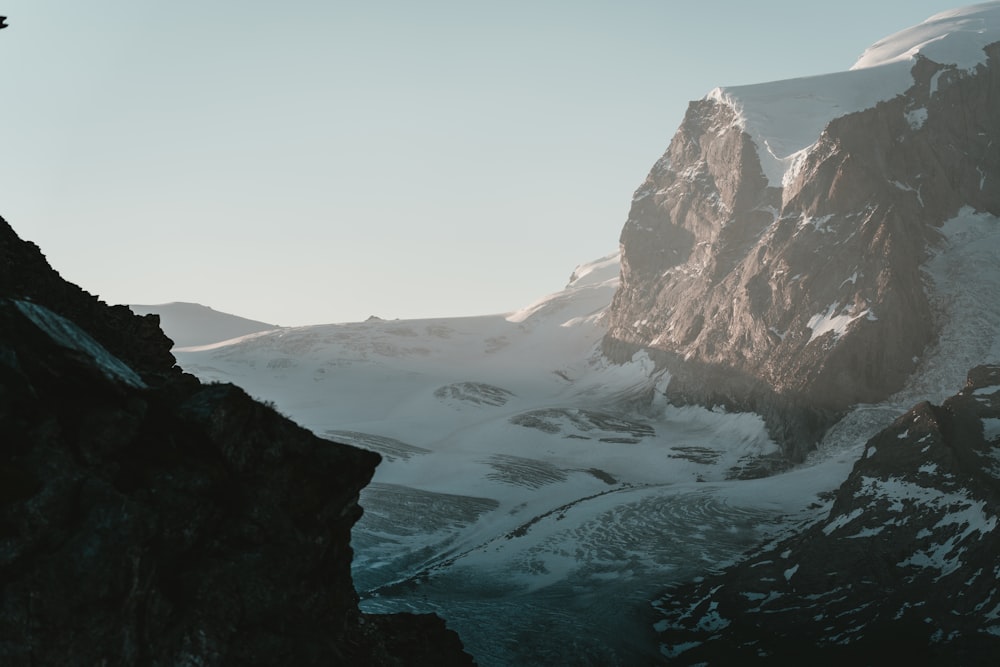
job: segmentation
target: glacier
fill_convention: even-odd
[[[820,496],[835,489],[850,471],[850,457],[828,457],[820,464],[786,472],[778,482],[765,476],[779,451],[758,415],[667,405],[661,394],[668,377],[641,354],[623,366],[608,363],[599,353],[604,314],[618,281],[615,255],[578,267],[566,288],[513,313],[484,317],[368,322],[280,329],[204,346],[174,349],[179,364],[205,381],[233,381],[322,436],[382,453],[383,461],[359,502],[366,512],[353,531],[354,578],[365,612],[434,611],[446,619],[481,665],[530,664],[635,664],[658,655],[651,601],[663,586],[720,567],[759,541],[817,517],[827,503]]]

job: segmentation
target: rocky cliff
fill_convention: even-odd
[[[1000,650],[1000,591],[997,587],[1000,507],[1000,365],[973,369],[963,390],[940,406],[921,402],[868,442],[863,456],[839,490],[825,519],[792,537],[767,546],[724,573],[671,591],[659,604],[665,616],[659,627],[665,653],[679,664],[733,664],[817,661],[824,665],[859,659],[866,665],[876,656],[892,656],[892,660],[937,665],[993,665]]]
[[[644,349],[674,374],[668,392],[674,399],[754,410],[764,415],[792,458],[800,458],[832,420],[851,404],[880,401],[902,386],[938,333],[942,316],[927,289],[921,267],[940,240],[936,229],[964,208],[1000,216],[1000,155],[993,142],[1000,139],[1000,43],[976,44],[977,58],[957,62],[931,49],[859,63],[860,69],[820,77],[718,90],[691,105],[678,132],[635,196],[622,235],[622,282],[612,304],[604,352],[619,362]],[[997,32],[999,4],[987,3],[984,11],[952,20],[940,43],[968,45],[964,30],[981,43]],[[978,33],[966,24],[973,20],[986,22]]]
[[[177,369],[155,316],[137,317],[124,307],[111,307],[57,276],[34,245],[22,242],[0,218],[0,663],[7,665],[412,665],[473,664],[457,637],[434,616],[365,616],[359,612],[350,574],[350,528],[362,513],[356,501],[379,459],[378,455],[319,439],[232,385],[204,385]]]

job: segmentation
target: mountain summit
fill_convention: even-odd
[[[1000,81],[1000,2],[992,2],[940,14],[871,46],[850,71],[762,84],[716,89],[691,105],[671,144],[636,193],[621,238],[622,281],[611,308],[604,352],[620,362],[645,349],[674,375],[668,390],[672,398],[754,410],[764,415],[793,458],[803,456],[826,426],[851,405],[884,400],[920,369],[930,345],[940,342],[947,322],[970,314],[957,312],[946,296],[949,276],[931,276],[928,260],[939,255],[953,258],[959,244],[970,250],[982,239],[995,239],[1000,205],[1000,155],[992,145],[1000,133],[995,97]],[[947,385],[956,387],[968,364]]]

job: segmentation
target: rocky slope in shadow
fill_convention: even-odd
[[[1000,154],[992,144],[1000,135],[997,92],[1000,88],[1000,43],[987,47],[988,60],[970,72],[917,55],[911,69],[913,85],[901,95],[831,121],[778,185],[766,176],[757,147],[725,93],[693,102],[669,147],[635,195],[622,235],[622,283],[612,305],[604,352],[619,362],[644,349],[674,374],[668,392],[673,401],[712,404],[761,413],[792,459],[801,459],[832,420],[853,404],[881,401],[901,387],[940,328],[920,268],[938,239],[936,228],[966,207],[1000,216]]]
[[[174,366],[170,341],[160,332],[155,316],[137,317],[124,307],[111,307],[57,276],[35,245],[21,241],[0,218],[0,662],[4,665],[470,665],[458,638],[436,616],[367,616],[360,613],[350,574],[350,529],[362,512],[356,500],[380,459],[377,454],[321,440],[231,385],[203,385]]]
[[[868,665],[878,656],[913,664],[958,665],[993,665],[1000,654],[1000,565],[1000,538],[1000,365],[973,368],[963,391],[938,406],[922,402],[868,442],[864,454],[838,492],[827,518],[794,536],[764,548],[719,575],[672,590],[659,604],[664,616],[660,629],[664,653],[678,664],[788,664],[805,661],[833,665],[855,660]]]

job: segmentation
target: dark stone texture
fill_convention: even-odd
[[[232,385],[204,385],[175,367],[169,340],[159,332],[155,317],[136,317],[125,307],[111,307],[57,277],[34,245],[22,242],[0,218],[0,664],[11,667],[49,665],[472,665],[457,636],[436,616],[365,616],[359,612],[350,573],[350,529],[361,514],[357,495],[374,473],[379,455],[318,438]]]

